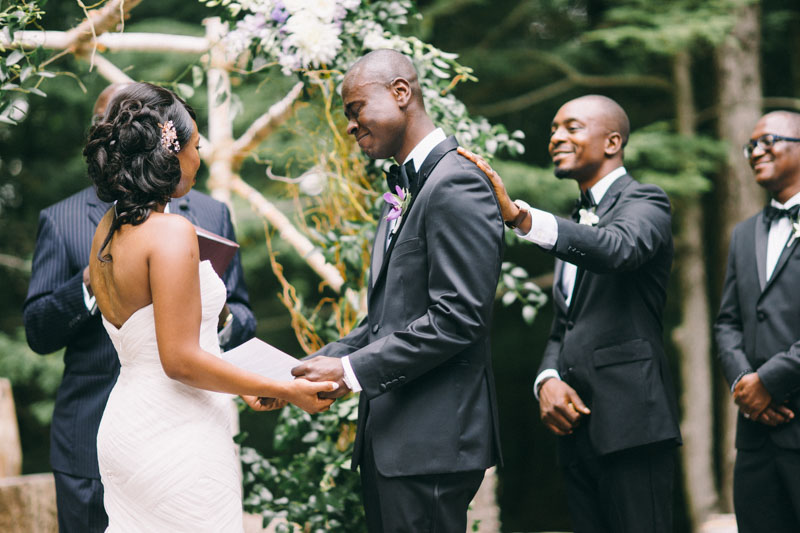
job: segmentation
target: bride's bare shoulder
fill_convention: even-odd
[[[169,255],[192,253],[197,256],[198,243],[195,229],[191,222],[179,215],[160,213],[151,213],[147,221],[141,225],[152,251],[161,254],[165,253]]]

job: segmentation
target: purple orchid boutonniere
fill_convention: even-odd
[[[398,186],[395,186],[396,194],[389,192],[384,193],[383,197],[386,202],[391,205],[391,209],[387,215],[385,220],[394,221],[392,229],[393,234],[400,223],[404,214],[410,203],[412,196],[407,189],[402,189]]]

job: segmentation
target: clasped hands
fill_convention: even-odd
[[[300,404],[296,405],[311,413],[320,412],[328,409],[332,401],[345,395],[351,390],[344,382],[344,370],[340,359],[332,357],[318,356],[299,364],[290,371],[295,378],[302,378],[312,383],[327,382],[334,382],[339,386],[333,391],[317,392],[317,398],[324,401],[322,406],[318,405],[307,406]],[[241,396],[248,406],[257,411],[266,411],[284,408],[288,402],[282,399],[251,396]]]
[[[741,377],[734,388],[733,397],[744,417],[772,427],[788,422],[794,418],[794,413],[786,406],[773,403],[771,395],[764,386],[756,372],[752,372]]]

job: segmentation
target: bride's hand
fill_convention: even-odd
[[[333,399],[323,399],[318,397],[318,393],[325,392],[330,392],[336,390],[339,385],[335,382],[329,381],[313,382],[302,378],[298,378],[290,383],[287,399],[292,403],[307,412],[313,414],[326,411],[334,401]]]
[[[253,396],[244,395],[240,396],[247,405],[252,409],[256,411],[267,411],[279,409],[284,407],[289,403],[285,400],[276,398],[272,398]]]

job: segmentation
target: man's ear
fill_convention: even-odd
[[[623,146],[623,140],[621,134],[617,132],[612,132],[606,137],[605,148],[605,155],[612,157],[618,154],[622,150]]]
[[[392,91],[392,93],[400,108],[406,108],[410,102],[412,95],[410,85],[406,78],[398,77],[392,81],[390,86]]]

